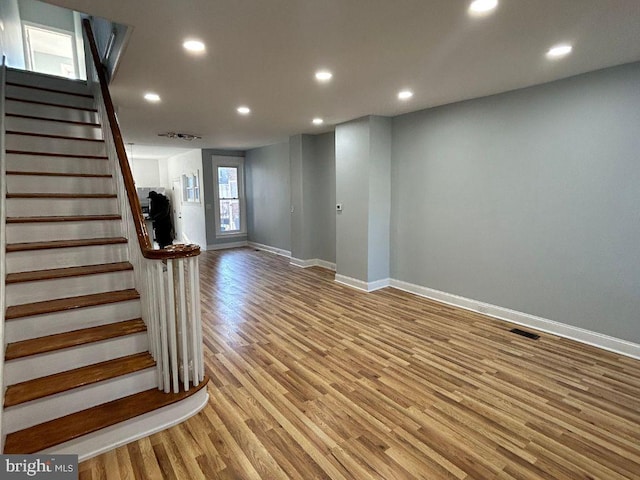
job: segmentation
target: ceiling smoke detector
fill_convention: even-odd
[[[158,136],[165,137],[173,139],[178,139],[187,141],[191,141],[196,139],[200,139],[203,137],[199,136],[190,134],[182,133],[170,132],[166,132],[168,133],[162,133],[158,134]]]

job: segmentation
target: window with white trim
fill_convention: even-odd
[[[220,237],[246,234],[245,204],[244,191],[244,157],[213,156],[213,162],[215,201],[216,235]]]
[[[200,193],[199,170],[194,173],[188,174],[182,174],[182,187],[183,193],[182,197],[183,203],[200,203]]]

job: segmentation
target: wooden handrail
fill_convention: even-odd
[[[128,200],[136,230],[137,237],[143,256],[149,259],[172,259],[196,256],[200,254],[200,247],[196,245],[173,245],[168,248],[158,250],[154,250],[143,216],[132,173],[127,159],[126,152],[119,125],[116,116],[109,90],[104,69],[102,65],[89,19],[83,19],[83,26],[88,40],[93,62],[95,66],[107,115],[109,121],[118,160],[123,178]]]

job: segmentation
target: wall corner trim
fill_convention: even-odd
[[[249,241],[248,246],[256,249],[268,252],[273,253],[277,255],[289,258],[292,256],[290,251],[267,245]]]
[[[390,286],[391,279],[384,279],[372,282],[367,282],[347,276],[336,274],[335,279],[336,282],[359,290],[367,292],[371,292]]]
[[[572,340],[636,359],[640,359],[640,345],[610,336],[551,320],[479,301],[394,279],[389,282],[391,287],[444,303],[502,320],[519,325],[528,327],[554,335]]]
[[[293,257],[291,257],[290,264],[302,268],[307,268],[317,266],[331,270],[336,271],[336,264],[324,260],[318,259],[312,259],[304,260]]]

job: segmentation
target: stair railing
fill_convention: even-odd
[[[149,349],[157,364],[158,388],[167,393],[182,390],[187,391],[204,380],[204,371],[200,309],[199,274],[198,257],[201,249],[196,245],[173,245],[160,250],[154,249],[143,216],[121,133],[109,91],[104,68],[102,65],[89,19],[84,19],[83,23],[86,49],[87,81],[93,90],[103,131],[106,148],[117,190],[120,211],[128,240],[129,258],[134,267],[136,286],[141,297],[142,317],[147,326],[149,338]]]
[[[5,130],[5,111],[6,61],[6,57],[3,55],[0,73],[0,344],[2,347],[0,354],[0,451],[4,451],[4,441],[5,437],[3,423],[4,388],[4,354],[6,346],[4,334],[6,302],[5,284],[6,274],[6,188],[6,153]]]

